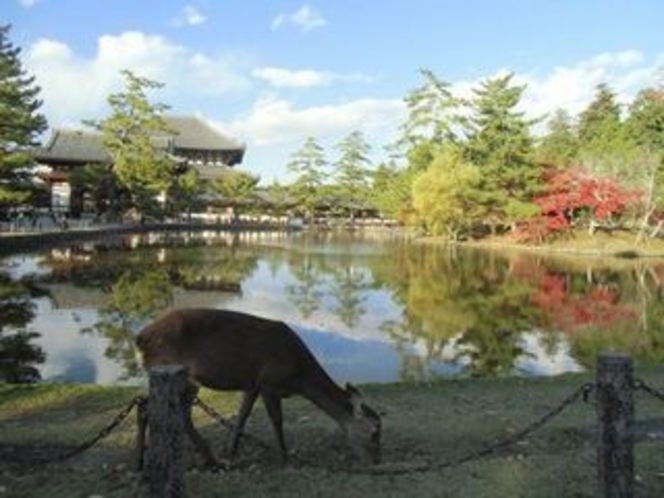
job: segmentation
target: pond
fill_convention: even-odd
[[[142,370],[133,344],[134,333],[167,308],[193,306],[224,308],[242,311],[284,321],[297,331],[336,381],[364,382],[427,381],[440,377],[463,376],[552,375],[591,368],[598,350],[615,349],[630,352],[638,362],[655,362],[664,359],[664,263],[655,260],[585,259],[418,244],[396,235],[366,232],[229,233],[203,232],[197,233],[128,235],[41,252],[16,255],[0,259],[0,368],[5,378],[108,384],[137,383]]]

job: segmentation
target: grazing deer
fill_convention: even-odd
[[[296,333],[284,323],[237,312],[198,308],[171,311],[146,327],[137,337],[137,346],[142,354],[144,367],[179,363],[187,368],[191,383],[191,388],[186,400],[185,430],[211,466],[219,466],[209,446],[195,428],[191,418],[191,410],[199,385],[215,390],[237,390],[245,391],[232,437],[230,456],[232,460],[237,452],[241,435],[256,399],[260,395],[272,424],[283,460],[287,455],[282,426],[282,398],[296,394],[307,398],[339,424],[356,454],[362,458],[377,463],[380,458],[381,421],[379,415],[364,403],[360,393],[348,383],[344,390],[331,379]],[[144,427],[138,441],[141,445],[144,438]]]

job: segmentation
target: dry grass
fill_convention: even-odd
[[[570,497],[595,496],[594,406],[578,402],[526,440],[487,457],[448,469],[395,476],[352,475],[338,470],[352,464],[351,457],[335,425],[307,402],[297,398],[285,401],[285,425],[288,442],[295,453],[289,466],[280,465],[275,451],[265,450],[249,442],[244,444],[235,470],[217,474],[195,471],[196,459],[190,455],[191,469],[186,476],[190,497],[224,496],[417,497]],[[0,489],[3,497],[123,497],[140,495],[142,477],[132,470],[135,423],[130,419],[98,446],[80,456],[59,464],[31,466],[17,462],[20,456],[31,456],[37,448],[55,452],[88,438],[106,424],[138,392],[131,388],[106,388],[90,386],[45,385],[34,387],[0,386]],[[384,458],[386,465],[399,466],[428,462],[434,466],[476,450],[513,433],[548,411],[590,377],[583,375],[571,375],[546,379],[456,380],[427,385],[379,385],[365,387],[367,397],[384,413]],[[664,403],[639,394],[637,407],[641,430],[637,447],[638,496],[664,496],[664,453],[661,447],[664,431]],[[198,412],[196,423],[221,457],[225,451],[226,433],[205,415]],[[237,395],[206,392],[203,398],[223,413],[232,413],[237,405]],[[272,435],[264,413],[259,408],[250,421],[249,432],[272,445]],[[656,386],[664,384],[664,369],[638,373]]]

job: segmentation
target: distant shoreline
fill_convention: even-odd
[[[0,255],[6,255],[24,251],[37,250],[47,247],[57,247],[77,242],[86,241],[126,234],[155,232],[206,231],[226,232],[249,231],[295,231],[300,229],[295,227],[258,224],[247,224],[243,223],[231,224],[177,223],[149,223],[145,224],[129,224],[100,226],[92,228],[79,229],[57,230],[42,232],[10,232],[0,233]]]

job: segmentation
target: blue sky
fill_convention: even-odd
[[[597,83],[608,83],[625,103],[642,87],[655,84],[658,69],[664,67],[664,2],[657,0],[321,0],[301,1],[279,0],[1,0],[0,22],[12,24],[11,40],[22,49],[23,64],[42,86],[43,109],[52,127],[80,127],[82,119],[99,119],[107,115],[106,96],[121,88],[120,70],[127,69],[166,84],[150,98],[170,105],[172,114],[197,115],[248,144],[243,169],[260,175],[264,183],[290,180],[284,165],[310,134],[325,147],[330,162],[336,159],[335,143],[356,129],[365,133],[373,147],[373,159],[379,161],[405,115],[403,97],[422,82],[417,69],[428,68],[453,85],[455,91],[466,96],[481,80],[509,71],[515,72],[517,81],[528,86],[521,106],[530,116],[540,116],[561,107],[577,114],[592,99]]]

